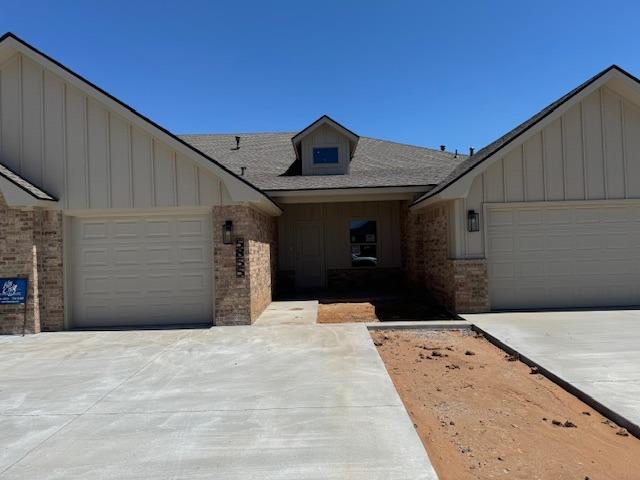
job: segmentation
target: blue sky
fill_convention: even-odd
[[[482,147],[592,75],[614,63],[640,76],[640,6],[639,2],[543,1],[384,1],[372,0],[176,2],[108,1],[0,1],[0,30],[11,31],[175,133],[282,131],[298,131],[325,112],[358,134],[413,144],[454,148]]]

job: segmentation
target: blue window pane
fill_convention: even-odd
[[[338,164],[338,149],[339,148],[335,147],[323,148],[313,148],[313,164]]]

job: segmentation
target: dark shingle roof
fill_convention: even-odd
[[[57,199],[51,195],[29,182],[5,166],[0,163],[0,176],[3,177],[21,189],[25,191],[34,197],[39,200],[52,201],[57,201]]]
[[[566,102],[603,76],[611,70],[616,70],[636,81],[639,80],[616,65],[612,65],[586,81],[537,113],[510,131],[493,142],[484,147],[472,156],[461,162],[457,166],[437,187],[424,194],[412,203],[415,204],[435,195],[443,190],[487,159],[503,147],[515,140],[521,135],[552,113]]]
[[[374,187],[417,186],[437,185],[467,156],[425,148],[407,145],[365,137],[360,137],[350,165],[349,175],[315,175],[303,176],[299,174],[300,168],[291,139],[297,132],[279,133],[237,134],[241,137],[240,148],[236,149],[235,134],[180,135],[180,138],[223,164],[232,171],[240,173],[243,166],[247,167],[244,178],[259,188],[265,190],[293,190]]]

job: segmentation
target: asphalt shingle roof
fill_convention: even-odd
[[[446,178],[466,156],[427,148],[407,145],[365,137],[360,137],[350,164],[350,172],[346,175],[315,175],[303,176],[299,174],[300,168],[291,139],[297,132],[279,133],[236,134],[241,137],[240,148],[236,149],[235,134],[180,135],[179,137],[207,155],[217,160],[235,173],[241,173],[241,167],[247,167],[243,178],[263,190],[293,190],[373,187],[415,186],[437,185]]]
[[[34,185],[17,174],[5,166],[0,163],[0,176],[3,177],[11,182],[34,197],[40,200],[51,201],[57,201],[56,198]]]

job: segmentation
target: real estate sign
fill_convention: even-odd
[[[5,304],[14,304],[16,305],[25,304],[26,300],[28,280],[23,278],[0,278],[0,305]]]

